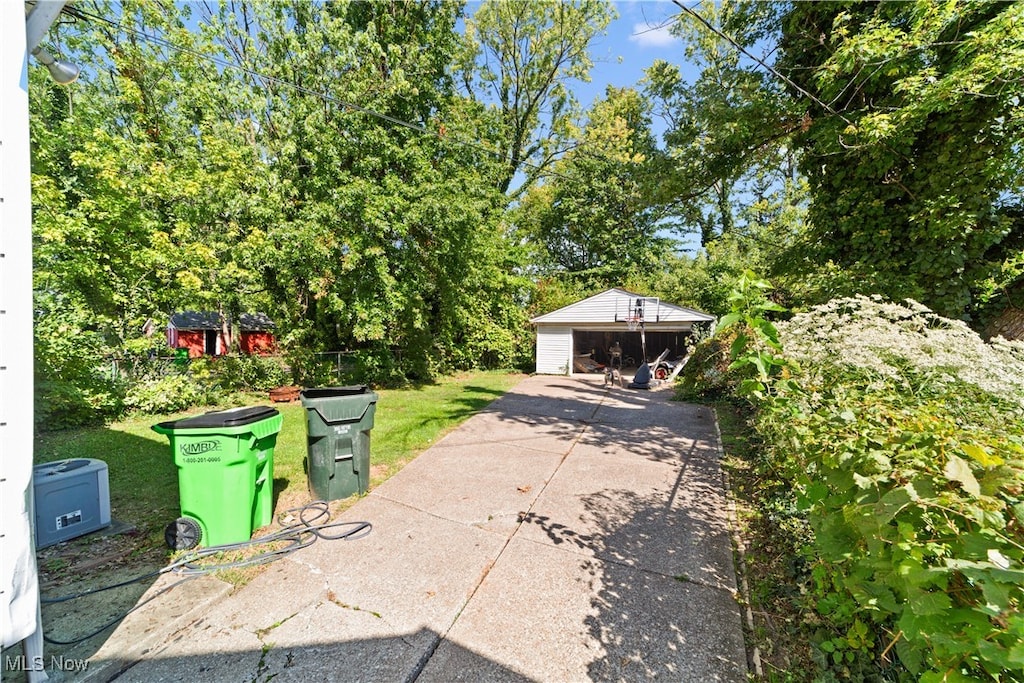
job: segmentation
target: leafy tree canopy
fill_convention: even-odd
[[[504,167],[497,184],[502,193],[509,191],[518,172],[525,173],[525,179],[514,188],[513,197],[529,189],[542,173],[573,141],[580,107],[571,90],[572,81],[590,81],[589,72],[593,64],[588,51],[594,37],[604,32],[616,12],[608,0],[575,0],[568,2],[549,0],[485,0],[473,15],[466,19],[466,48],[459,66],[463,84],[474,99],[494,105],[501,131],[496,142]]]
[[[659,234],[660,215],[648,197],[648,172],[656,148],[650,131],[649,103],[635,90],[609,88],[605,99],[595,103],[577,148],[553,166],[554,172],[548,182],[530,192],[518,213],[526,239],[542,247],[537,256],[543,272],[553,272],[596,288],[621,285],[630,274],[658,269],[671,247],[671,241]]]
[[[806,105],[807,123],[795,139],[811,190],[810,230],[803,248],[818,263],[832,261],[847,269],[868,290],[897,298],[914,297],[949,317],[967,316],[979,284],[1001,271],[1000,245],[1020,228],[1010,215],[1012,206],[1019,205],[1024,174],[1020,154],[1024,124],[1024,7],[1019,3],[986,2],[912,3],[793,3],[784,16],[779,68],[814,100],[793,92]]]

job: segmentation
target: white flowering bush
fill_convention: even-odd
[[[835,300],[800,314],[777,326],[788,358],[798,363],[804,370],[804,382],[814,386],[826,384],[838,375],[856,376],[875,390],[892,384],[902,391],[913,393],[920,390],[922,382],[927,382],[932,390],[941,390],[967,383],[987,393],[1024,404],[1024,343],[998,339],[989,345],[963,322],[941,317],[917,302],[892,303],[877,297],[858,296]]]
[[[831,301],[776,325],[785,356],[796,369],[789,384],[795,389],[760,402],[758,424],[774,465],[788,472],[814,534],[807,551],[809,575],[805,591],[822,626],[816,643],[823,663],[847,676],[853,664],[873,661],[899,679],[908,673],[915,680],[1024,680],[1024,345],[999,339],[988,344],[961,322],[943,318],[915,302],[896,303],[860,296]]]

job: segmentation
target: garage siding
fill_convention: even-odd
[[[570,365],[572,336],[570,327],[557,326],[537,325],[536,372],[540,374],[568,374]]]

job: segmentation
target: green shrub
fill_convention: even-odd
[[[729,370],[747,374],[737,382],[757,408],[756,426],[765,449],[762,466],[790,481],[794,496],[813,533],[803,552],[807,569],[802,590],[811,611],[805,619],[813,628],[821,679],[908,679],[924,681],[1024,680],[1024,345],[1000,340],[987,345],[962,322],[944,319],[914,301],[898,304],[861,296],[835,300],[774,326],[756,324],[758,291],[736,293],[732,329]],[[765,349],[776,350],[780,341],[786,356],[764,361]],[[713,356],[720,365],[725,339]]]
[[[772,286],[747,269],[737,278],[735,290],[728,297],[730,311],[718,321],[714,336],[697,344],[683,373],[677,392],[681,398],[698,397],[712,397],[728,390],[743,396],[752,396],[759,399],[772,393],[771,380],[782,374],[789,377],[789,362],[777,354],[782,350],[776,327],[767,319],[770,314],[786,312],[783,308],[770,300],[767,295]]]
[[[137,383],[130,388],[125,398],[125,405],[128,409],[150,414],[175,412],[196,406],[211,403],[218,394],[186,374],[172,374],[167,376],[151,379],[146,379]]]
[[[759,431],[772,448],[775,464],[789,472],[814,532],[809,592],[822,623],[818,646],[830,666],[848,672],[866,659],[880,665],[882,652],[921,681],[985,679],[1024,681],[1024,502],[1024,363],[1015,344],[987,345],[961,322],[943,319],[917,303],[893,304],[876,298],[856,297],[829,302],[778,326],[787,356],[802,368],[796,378],[800,390],[761,404]]]
[[[408,384],[408,378],[400,360],[392,350],[384,348],[376,348],[357,351],[353,356],[354,365],[352,377],[352,382],[364,384],[373,384],[377,386],[398,387]]]
[[[225,356],[212,359],[207,366],[196,368],[194,375],[200,373],[205,376],[207,368],[210,380],[226,391],[248,390],[253,391],[266,391],[273,388],[291,383],[291,376],[278,359],[270,357],[242,355],[240,356]]]
[[[732,392],[740,378],[740,373],[730,369],[731,362],[729,350],[736,337],[736,330],[729,330],[722,333],[700,341],[690,353],[686,364],[679,374],[676,386],[676,397],[681,400],[714,399]]]
[[[97,329],[98,323],[94,315],[72,301],[49,292],[35,292],[35,315],[33,327],[34,343],[34,387],[35,423],[38,430],[47,431],[99,423],[117,416],[122,410],[121,398],[123,390],[119,382],[112,377],[105,359],[110,353],[103,336]]]
[[[294,384],[306,387],[319,387],[350,383],[353,367],[351,355],[342,356],[342,371],[339,376],[337,364],[339,360],[334,356],[326,356],[309,351],[302,346],[289,351],[286,357],[287,366],[291,369],[288,375],[289,380],[281,384]]]
[[[77,382],[57,380],[37,379],[34,388],[34,418],[37,431],[44,432],[98,424],[120,414],[124,408],[120,387],[114,383],[100,378],[95,378],[88,382],[83,381]]]

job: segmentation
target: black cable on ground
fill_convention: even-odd
[[[175,572],[186,577],[159,591],[89,634],[70,641],[57,640],[43,634],[45,642],[57,645],[72,645],[88,640],[114,625],[136,610],[175,587],[198,576],[229,569],[235,569],[266,564],[314,543],[317,539],[332,540],[357,540],[369,535],[373,524],[364,521],[348,522],[339,521],[316,523],[323,519],[330,520],[329,502],[320,500],[279,513],[277,521],[281,528],[267,535],[241,542],[191,550],[167,566],[115,584],[91,589],[75,594],[51,598],[41,597],[41,604],[61,603],[137,583],[168,572]],[[238,551],[273,543],[284,543],[283,547],[269,549],[247,558],[225,562],[200,563],[200,561],[234,551]],[[342,532],[328,531],[343,528]]]
[[[181,584],[199,577],[199,573],[186,577],[162,589],[145,600],[137,604],[130,609],[112,619],[87,635],[68,641],[57,640],[49,636],[44,632],[43,637],[46,642],[55,645],[75,645],[96,636],[122,620],[130,614],[148,603]],[[43,602],[62,602],[109,589],[115,586],[84,593],[79,595],[50,600],[43,600]],[[141,580],[143,578],[136,578],[131,581],[122,583],[122,585]],[[155,575],[151,573],[149,576]]]
[[[111,585],[87,590],[77,594],[70,595],[51,598],[41,597],[40,601],[44,604],[49,604],[60,603],[76,599],[90,595],[118,588],[142,581],[148,578],[156,576],[165,571],[163,568]]]

